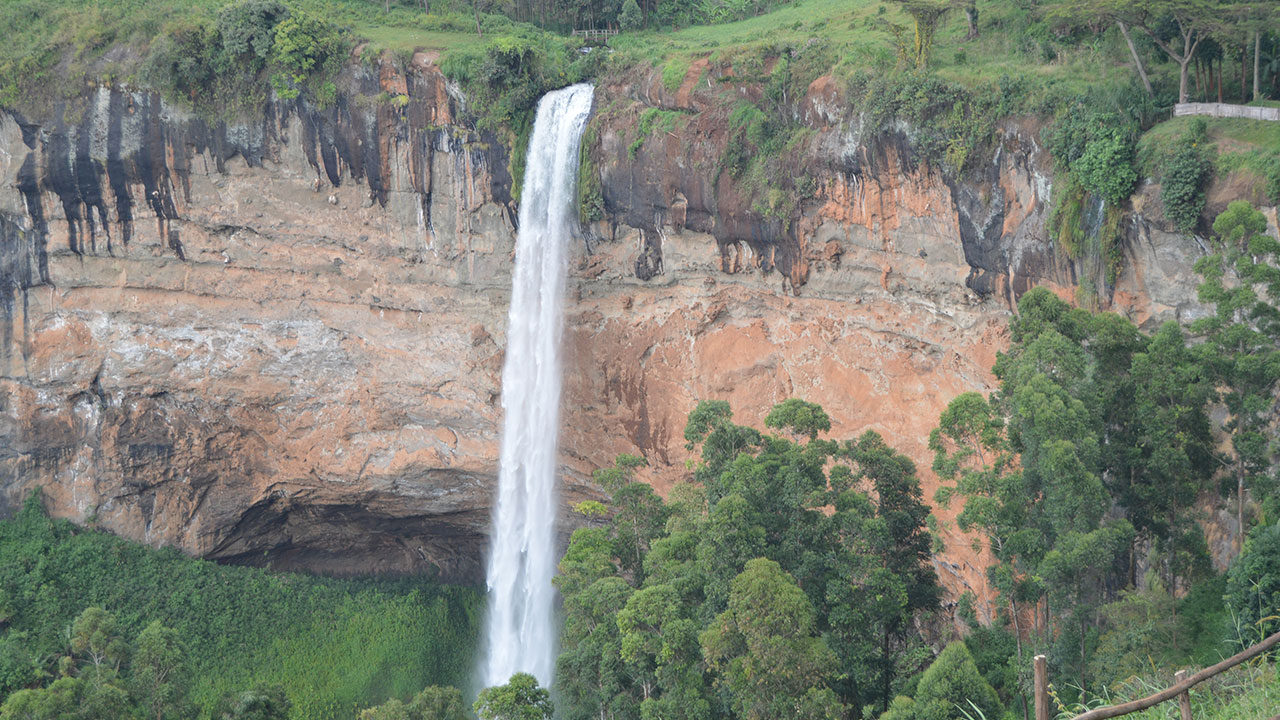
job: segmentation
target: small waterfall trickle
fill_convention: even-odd
[[[556,564],[556,479],[561,373],[560,349],[569,239],[576,221],[575,192],[579,142],[591,108],[593,87],[583,84],[552,92],[541,98],[528,151],[521,202],[502,389],[504,421],[500,455],[499,487],[487,573],[488,609],[480,679],[484,686],[505,684],[515,672],[528,672],[546,687],[552,682],[556,648],[552,579]]]

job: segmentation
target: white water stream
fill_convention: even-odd
[[[549,93],[540,100],[528,150],[521,202],[502,389],[504,422],[501,446],[498,496],[487,572],[488,608],[480,679],[484,687],[505,684],[515,672],[529,672],[546,688],[552,681],[556,651],[553,576],[556,564],[556,477],[561,385],[561,344],[568,243],[576,218],[575,188],[581,135],[591,109],[593,88],[585,83]]]

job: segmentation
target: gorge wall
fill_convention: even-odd
[[[516,216],[504,144],[467,128],[465,102],[421,53],[408,70],[352,68],[334,108],[278,101],[255,122],[226,125],[196,119],[144,92],[105,88],[42,119],[0,114],[0,512],[9,512],[39,485],[52,513],[211,559],[338,573],[438,571],[454,579],[479,579],[497,468],[501,372]],[[793,161],[814,179],[813,190],[786,219],[754,210],[733,178],[714,169],[730,133],[719,91],[693,71],[676,93],[652,78],[598,88],[590,151],[607,217],[586,227],[572,252],[561,450],[566,504],[597,495],[589,474],[623,451],[647,457],[646,479],[663,490],[687,475],[683,420],[699,398],[730,400],[738,421],[759,426],[770,405],[794,395],[818,402],[831,414],[836,439],[875,429],[918,462],[929,499],[936,485],[925,443],[942,407],[963,390],[991,390],[990,366],[1007,341],[1007,323],[1018,295],[1039,284],[1074,297],[1078,271],[1046,239],[1050,166],[1033,121],[1007,123],[975,170],[954,178],[915,154],[911,128],[864,129],[829,78],[815,81],[799,110],[813,134]],[[1113,286],[1099,282],[1098,302],[1146,324],[1194,316],[1196,243],[1135,212],[1127,221],[1125,269]],[[949,588],[984,590],[981,561],[952,525],[938,571]],[[657,133],[635,147],[637,116],[647,106],[677,110],[690,116],[680,133]]]

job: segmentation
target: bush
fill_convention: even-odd
[[[1134,144],[1131,138],[1124,138],[1120,130],[1093,140],[1086,145],[1083,152],[1072,167],[1078,173],[1086,188],[1100,195],[1112,206],[1123,204],[1131,194],[1137,181],[1137,173],[1134,167]]]
[[[272,56],[273,63],[281,70],[272,79],[272,84],[283,99],[295,97],[299,94],[298,86],[310,76],[335,73],[341,66],[348,48],[344,34],[337,26],[318,16],[299,11],[288,16],[276,26]]]
[[[948,645],[921,677],[915,697],[914,718],[918,720],[961,720],[972,702],[987,718],[997,717],[1001,709],[996,693],[978,671],[977,667],[964,642],[958,640]]]
[[[1251,533],[1240,555],[1229,569],[1225,604],[1241,628],[1240,645],[1249,645],[1280,629],[1280,577],[1280,521],[1271,525],[1258,527]]]
[[[261,71],[272,55],[277,24],[289,16],[289,11],[279,0],[244,0],[238,3],[225,6],[218,14],[217,28],[222,40],[222,49],[225,56],[241,63],[248,63],[254,72]]]
[[[1206,203],[1204,186],[1210,176],[1212,168],[1212,148],[1207,142],[1206,125],[1202,119],[1197,118],[1172,153],[1165,158],[1161,168],[1163,174],[1161,195],[1166,216],[1180,232],[1190,233],[1195,230]]]
[[[1266,177],[1266,192],[1271,202],[1276,205],[1280,205],[1280,157],[1272,158]]]

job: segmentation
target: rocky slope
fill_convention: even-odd
[[[438,570],[450,578],[478,578],[497,463],[501,372],[515,214],[503,145],[463,127],[464,104],[423,55],[409,72],[352,70],[336,108],[277,103],[258,122],[230,126],[199,121],[145,93],[106,89],[47,118],[0,117],[0,510],[42,485],[52,511],[141,540],[216,559],[340,573]],[[595,124],[591,153],[607,215],[575,243],[566,336],[567,358],[562,445],[567,503],[593,494],[589,472],[624,451],[646,456],[649,480],[662,489],[686,476],[683,419],[699,398],[729,399],[740,422],[759,424],[771,404],[794,395],[822,403],[841,439],[873,427],[918,461],[932,497],[926,438],[944,404],[963,390],[991,388],[990,369],[1018,294],[1039,283],[1073,295],[1077,271],[1046,240],[1048,161],[1032,123],[1009,123],[977,170],[955,179],[914,155],[910,127],[870,134],[821,77],[800,106],[813,135],[796,160],[814,180],[813,191],[784,222],[755,212],[731,177],[710,171],[728,136],[724,107],[697,87],[697,74],[673,94],[651,80],[598,88],[597,107],[613,109]],[[1195,241],[1164,232],[1138,214],[1129,222],[1125,272],[1099,299],[1145,323],[1193,315]],[[982,589],[981,560],[952,529],[939,571],[949,586]],[[636,114],[643,107],[679,108],[692,118],[682,131],[648,138],[634,151]],[[378,92],[407,96],[408,103],[378,102]]]

